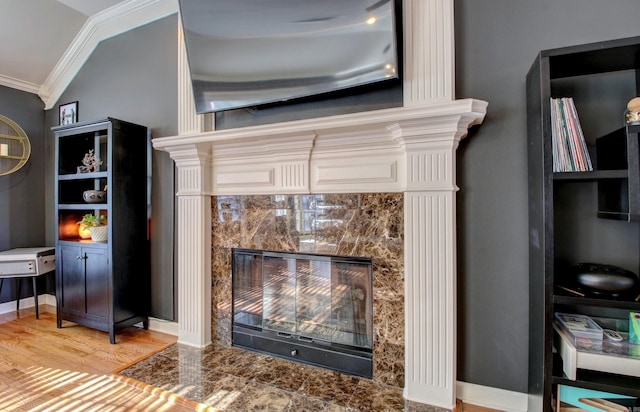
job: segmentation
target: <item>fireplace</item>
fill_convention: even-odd
[[[373,372],[372,350],[373,340],[372,260],[368,258],[290,253],[241,249],[233,249],[233,330],[232,339],[233,345],[358,376],[372,378]]]
[[[472,99],[455,99],[453,0],[403,0],[404,100],[403,107],[228,130],[215,131],[210,119],[195,113],[184,44],[179,40],[178,89],[178,136],[154,138],[154,148],[169,152],[177,167],[177,257],[179,342],[202,348],[214,340],[226,342],[231,333],[231,308],[226,308],[221,296],[231,291],[231,280],[217,278],[214,273],[231,273],[231,253],[226,254],[227,238],[222,236],[223,245],[216,246],[215,238],[222,235],[212,233],[212,197],[294,194],[398,193],[403,199],[403,271],[393,282],[402,282],[404,312],[399,319],[404,335],[396,338],[388,322],[374,322],[374,339],[383,336],[401,341],[383,345],[374,344],[374,368],[379,364],[386,375],[374,370],[374,379],[380,382],[395,381],[397,386],[403,386],[406,399],[452,409],[456,404],[456,243],[455,234],[456,152],[458,144],[472,126],[483,122],[488,102]],[[379,280],[389,279],[386,267],[377,266],[378,253],[356,255],[374,257],[374,317],[380,316],[378,305],[381,298],[398,299]],[[387,365],[376,352],[397,349],[401,353],[403,374],[402,381],[395,375],[395,365]],[[252,243],[276,243],[269,231],[265,236],[251,238]],[[234,245],[238,247],[268,250],[281,249],[262,245]],[[281,239],[282,250],[290,251],[290,245]],[[218,265],[228,265],[228,271],[219,269]]]

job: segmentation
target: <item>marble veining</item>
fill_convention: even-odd
[[[404,388],[404,326],[403,193],[367,193],[362,194],[338,194],[219,196],[212,197],[212,338],[224,346],[231,346],[232,312],[231,249],[235,247],[286,252],[298,252],[367,257],[373,258],[374,330],[374,382]]]
[[[340,412],[377,411],[443,412],[448,410],[404,400],[401,388],[335,372],[320,368],[220,344],[214,344],[204,349],[199,349],[179,344],[175,344],[123,370],[120,374],[228,412],[263,411],[283,412],[318,411]]]

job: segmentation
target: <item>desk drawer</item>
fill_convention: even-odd
[[[0,277],[10,276],[13,277],[17,275],[35,275],[37,272],[37,263],[35,259],[31,260],[25,260],[4,262],[0,262]]]

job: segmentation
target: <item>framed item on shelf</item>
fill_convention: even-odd
[[[59,106],[59,124],[64,125],[76,123],[78,120],[78,101],[67,103]]]

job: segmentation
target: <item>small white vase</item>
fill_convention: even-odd
[[[94,242],[107,242],[108,231],[108,227],[106,226],[91,226],[90,229],[91,237]]]

